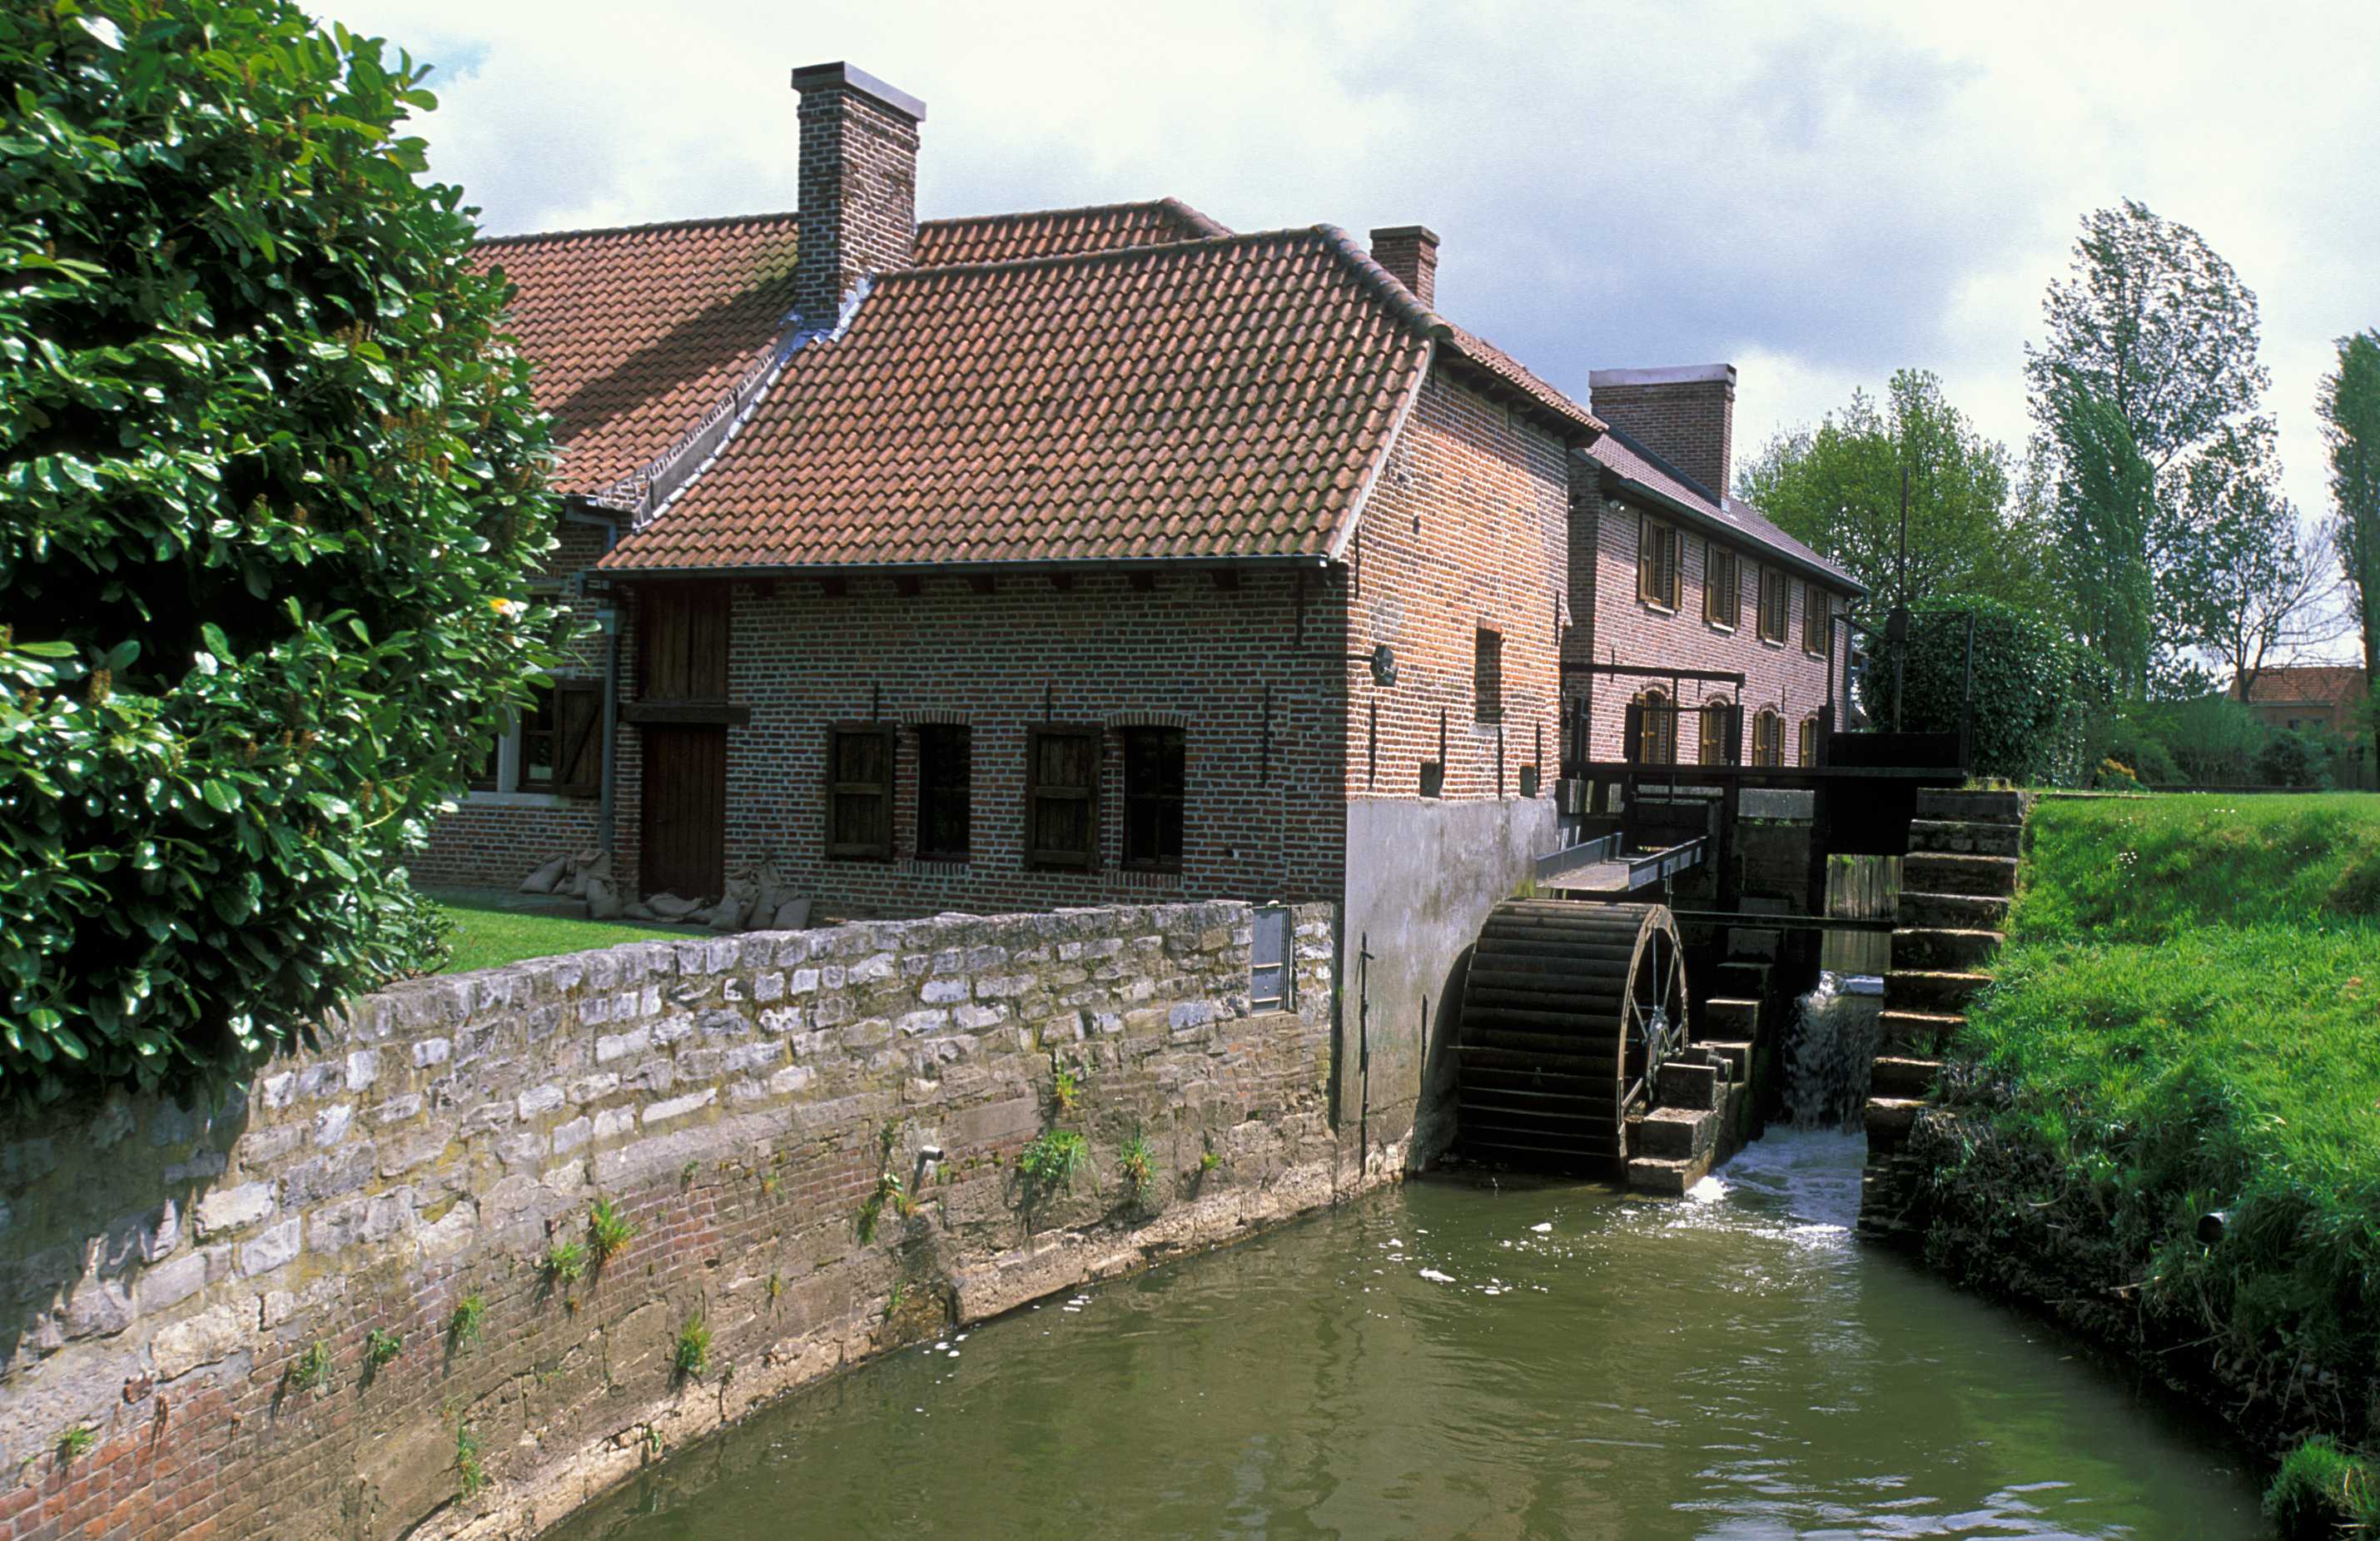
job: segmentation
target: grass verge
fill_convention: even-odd
[[[701,934],[686,928],[658,928],[624,922],[587,920],[442,901],[438,907],[454,927],[450,937],[451,957],[441,972],[457,973],[494,967],[528,959],[598,949],[632,941],[654,940],[686,940]]]
[[[1972,1256],[1994,1247],[2058,1259],[2046,1269],[2089,1298],[2097,1327],[2125,1329],[2147,1357],[2199,1366],[2198,1379],[2222,1388],[2233,1425],[2284,1462],[2267,1502],[2284,1527],[2372,1520],[2380,1368],[2380,799],[2351,795],[2244,798],[2191,795],[2116,801],[2046,802],[2035,807],[2009,941],[1949,1057],[1945,1087],[1970,1115],[1968,1135],[1937,1173],[1938,1248]]]

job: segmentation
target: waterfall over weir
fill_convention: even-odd
[[[1783,1040],[1781,1058],[1786,1115],[1792,1128],[1848,1131],[1859,1127],[1881,1030],[1882,996],[1858,989],[1850,977],[1823,972],[1818,987],[1801,997]]]

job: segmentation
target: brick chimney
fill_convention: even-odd
[[[926,103],[844,62],[795,68],[791,86],[800,93],[798,176],[799,232],[794,304],[807,327],[832,327],[843,299],[863,276],[907,268],[913,261],[915,238],[915,184],[920,125],[926,115]]]
[[[1372,259],[1404,284],[1425,308],[1434,309],[1434,279],[1439,237],[1428,228],[1416,224],[1372,230],[1370,236]]]
[[[1654,369],[1604,370],[1590,371],[1590,406],[1595,415],[1633,438],[1717,497],[1729,494],[1736,370],[1730,364]]]

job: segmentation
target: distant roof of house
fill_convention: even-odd
[[[1232,234],[1226,227],[1180,200],[1169,198],[1151,201],[953,218],[918,223],[913,262],[920,267],[1027,259],[1200,239]]]
[[[1787,534],[1751,504],[1703,487],[1621,429],[1611,428],[1582,452],[1603,468],[1606,479],[1703,525],[1706,533],[1735,537],[1785,559],[1786,564],[1856,593],[1865,593],[1865,586],[1840,565]]]
[[[2351,703],[2364,697],[2367,686],[2364,668],[2354,665],[2292,665],[2259,671],[2243,698],[2258,705],[2332,705]],[[2234,679],[2228,693],[2241,699],[2239,679]]]

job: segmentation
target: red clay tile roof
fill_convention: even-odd
[[[1175,199],[1150,201],[929,221],[918,224],[913,263],[920,267],[1027,259],[1208,238],[1232,234],[1225,226]]]
[[[2365,695],[2365,671],[2358,665],[2297,665],[2265,670],[2257,673],[2246,699],[2260,705],[2300,704],[2331,705],[2355,702]],[[2236,698],[2240,696],[2239,682],[2235,677],[2228,692]]]
[[[1344,235],[1319,228],[1220,237],[1032,261],[912,269],[880,277],[840,339],[816,341],[795,355],[737,436],[648,526],[625,538],[603,563],[612,569],[1319,556],[1330,551],[1427,356],[1427,311],[1385,293],[1349,257]]]
[[[1617,479],[1649,491],[1657,501],[1681,507],[1755,545],[1783,555],[1857,593],[1865,588],[1843,568],[1778,528],[1754,506],[1730,496],[1716,497],[1650,452],[1622,431],[1609,430],[1584,452]]]
[[[534,389],[539,403],[556,417],[557,442],[565,452],[556,487],[565,493],[594,493],[664,451],[763,358],[775,340],[791,304],[796,216],[782,213],[613,229],[489,238],[477,247],[480,261],[504,272],[518,288],[508,317],[525,356],[536,365]]]

